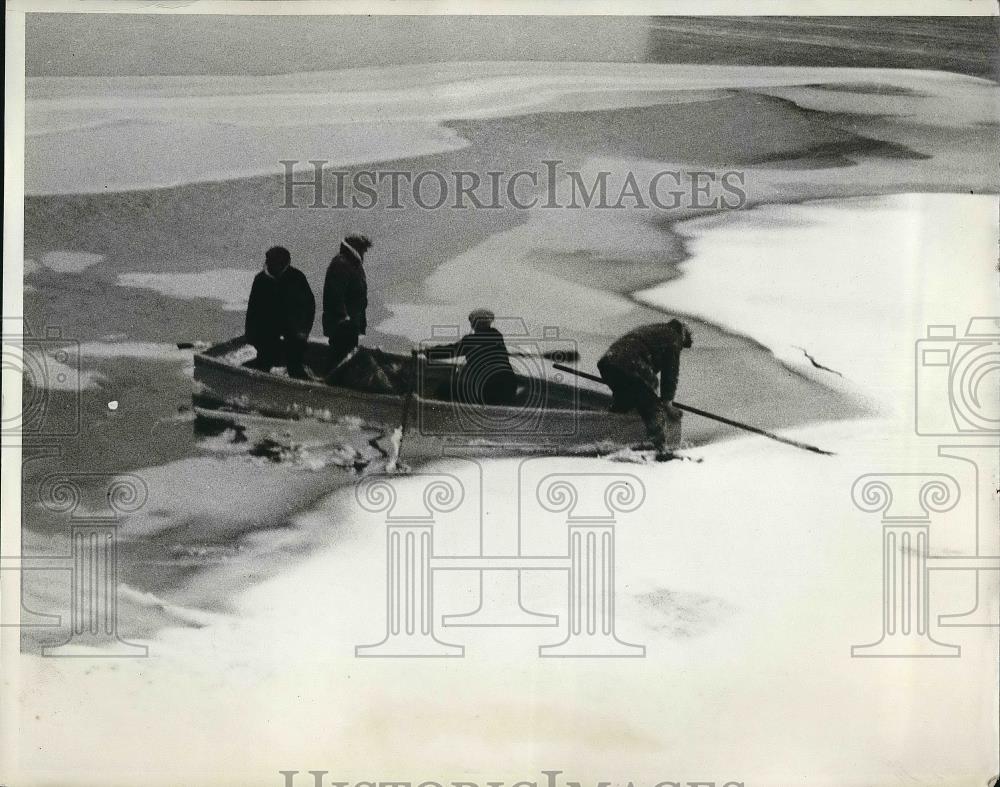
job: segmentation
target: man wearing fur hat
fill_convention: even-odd
[[[681,350],[692,347],[692,336],[687,326],[676,318],[668,322],[641,326],[616,340],[597,363],[602,378],[613,392],[612,410],[618,412],[636,411],[643,420],[650,438],[659,452],[665,449],[665,418],[675,421],[680,420],[683,413],[672,404],[678,382]]]
[[[368,303],[366,275],[363,266],[364,255],[373,244],[365,235],[353,234],[343,238],[338,253],[332,260],[326,272],[323,296],[323,312],[322,319],[324,335],[328,337],[330,348],[330,371],[334,370],[351,352],[358,344],[359,336],[366,333],[366,311]]]

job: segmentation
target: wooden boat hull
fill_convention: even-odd
[[[577,381],[544,365],[545,378],[519,377],[518,403],[512,406],[463,404],[434,397],[431,393],[451,372],[451,368],[432,368],[422,360],[417,375],[408,424],[409,433],[465,444],[543,446],[548,450],[560,445],[576,446],[607,442],[630,446],[646,440],[644,426],[636,414],[609,413],[610,395],[575,385]],[[373,393],[311,380],[298,380],[249,368],[233,360],[245,346],[241,337],[212,347],[194,356],[195,403],[201,407],[242,412],[256,412],[274,417],[331,420],[354,417],[367,424],[390,429],[401,423],[405,396],[401,393]],[[305,362],[319,374],[325,372],[326,345],[310,341]],[[412,368],[411,358],[373,350],[382,358]],[[680,443],[680,424],[671,424],[667,444],[674,448]]]

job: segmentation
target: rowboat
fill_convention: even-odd
[[[294,419],[313,418],[324,420],[354,417],[364,423],[389,429],[402,424],[405,400],[409,397],[407,433],[470,445],[506,445],[560,447],[612,444],[634,445],[646,439],[644,426],[636,414],[609,413],[610,394],[578,385],[577,378],[554,369],[540,358],[533,359],[529,374],[517,374],[518,390],[514,405],[486,405],[462,403],[441,398],[436,394],[454,371],[455,366],[380,350],[369,350],[381,366],[393,369],[395,384],[393,392],[376,392],[325,383],[329,346],[314,340],[308,343],[304,363],[316,375],[315,379],[293,379],[282,373],[260,371],[244,365],[255,353],[242,336],[207,348],[194,356],[195,404],[198,408]],[[680,423],[669,423],[667,445],[675,448],[681,443]]]

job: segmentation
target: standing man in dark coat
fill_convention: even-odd
[[[322,318],[324,335],[328,337],[330,346],[330,371],[334,370],[358,344],[359,336],[366,333],[367,285],[363,262],[364,254],[373,245],[365,235],[353,234],[346,237],[341,243],[339,252],[332,260],[326,272],[323,297],[323,313]]]
[[[258,273],[253,281],[246,314],[245,333],[248,341],[257,351],[257,357],[246,366],[268,372],[275,366],[286,365],[290,377],[303,379],[307,377],[303,362],[306,344],[315,317],[315,300],[305,275],[299,270],[292,267],[290,253],[285,247],[275,246],[266,251],[264,270]]]
[[[616,340],[598,362],[598,369],[613,393],[612,411],[619,412],[637,411],[646,426],[648,434],[659,453],[665,450],[665,417],[677,422],[683,414],[672,403],[678,383],[681,350],[693,346],[692,337],[687,325],[673,318],[670,322],[641,326]],[[657,396],[657,375],[659,375],[659,393]]]

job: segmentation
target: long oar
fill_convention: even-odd
[[[574,362],[579,360],[579,353],[574,350],[555,350],[538,353],[531,353],[520,351],[513,351],[509,352],[510,356],[530,358],[538,357],[547,360],[570,362]]]
[[[677,409],[688,412],[760,435],[779,442],[822,455],[833,455],[835,454],[812,445],[781,436],[765,430],[693,407],[674,402],[672,403]],[[587,373],[559,363],[554,363],[553,368],[573,374],[592,381],[606,385],[605,381],[601,377]]]
[[[514,350],[508,352],[509,357],[528,358],[540,358],[545,360],[549,360],[563,362],[574,362],[579,360],[579,353],[574,350],[557,350],[534,353]],[[418,351],[425,352],[429,350],[433,350],[435,346],[427,346]],[[447,347],[450,345],[438,345],[438,347]]]

